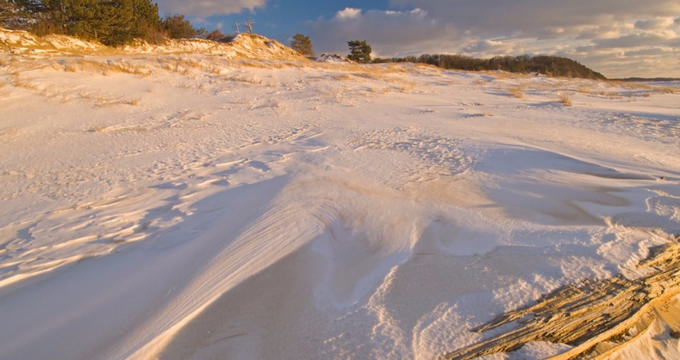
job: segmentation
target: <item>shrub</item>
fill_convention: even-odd
[[[209,40],[219,42],[226,42],[226,38],[227,40],[229,38],[219,30],[217,29],[216,29],[206,35],[206,39]]]
[[[194,28],[190,22],[185,19],[184,15],[177,14],[168,17],[162,20],[162,28],[166,31],[168,36],[173,39],[192,38],[205,34],[205,29],[198,29]]]

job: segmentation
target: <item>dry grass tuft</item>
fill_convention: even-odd
[[[573,104],[572,100],[571,99],[568,94],[569,93],[565,93],[561,94],[558,100],[559,102],[560,103],[566,106],[572,106]]]
[[[345,73],[340,73],[342,74],[335,74],[331,76],[334,80],[341,81],[352,79],[350,75]]]
[[[514,73],[506,71],[480,71],[480,73],[490,75],[497,79],[501,80],[502,79],[525,79],[530,77],[530,75],[528,74],[518,73]]]
[[[78,71],[77,67],[75,65],[71,64],[68,64],[64,66],[64,71],[66,72],[70,72],[74,73]]]
[[[150,75],[150,71],[144,71],[141,67],[125,62],[118,63],[113,63],[107,64],[103,72],[106,76],[112,72],[115,73],[122,73],[135,75],[148,76]]]
[[[509,95],[514,97],[520,99],[524,98],[524,94],[525,90],[524,86],[520,85],[518,85],[507,90]]]
[[[21,79],[20,74],[18,71],[13,73],[13,78],[14,76],[13,83],[14,87],[19,88],[24,88],[30,90],[35,90],[35,91],[39,90],[38,87],[26,81]]]

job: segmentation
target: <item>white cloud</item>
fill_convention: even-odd
[[[159,0],[158,3],[161,14],[181,14],[189,16],[194,16],[205,17],[215,15],[222,15],[236,13],[246,10],[254,11],[254,9],[264,7],[266,4],[267,0],[200,0],[196,1],[174,0]]]
[[[351,8],[350,9],[349,7],[344,9],[337,12],[335,18],[339,20],[358,19],[361,15],[361,9]]]

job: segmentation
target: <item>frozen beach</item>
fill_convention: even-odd
[[[242,36],[229,46],[190,40],[169,46],[111,50],[59,36],[47,41],[3,29],[0,38],[0,359],[433,359],[438,358],[539,359],[585,353],[610,359],[671,359],[680,357],[680,324],[678,243],[680,234],[680,88],[514,74],[458,72],[411,64],[364,65],[308,61],[266,38]],[[561,322],[549,322],[547,318],[579,318],[603,325],[574,340]],[[550,297],[574,300],[563,306],[545,305],[545,319],[526,309]],[[533,330],[504,348],[502,335],[525,326]],[[515,311],[518,317],[494,328],[492,322]],[[629,309],[616,318],[613,309]]]

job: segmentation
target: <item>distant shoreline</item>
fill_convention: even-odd
[[[676,81],[680,81],[680,78],[667,78],[663,77],[653,78],[631,77],[627,78],[623,78],[613,79],[610,80],[622,81],[631,82],[663,82]]]

